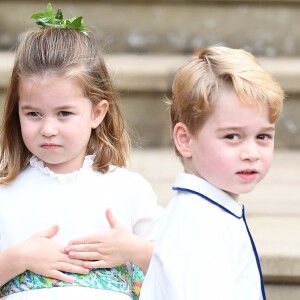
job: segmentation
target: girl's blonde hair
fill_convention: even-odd
[[[268,107],[270,120],[273,124],[279,119],[283,104],[284,93],[279,85],[271,76],[268,72],[264,70],[253,55],[243,50],[219,46],[212,46],[197,51],[194,58],[186,65],[179,69],[175,76],[172,89],[172,99],[168,101],[171,120],[172,128],[179,122],[184,123],[192,134],[195,134],[201,127],[212,108],[214,100],[216,100],[220,89],[230,88],[234,90],[239,100],[247,105],[264,106]]]
[[[104,119],[96,129],[92,129],[91,136],[87,148],[87,154],[95,154],[93,168],[102,172],[108,172],[109,163],[120,167],[125,166],[130,150],[130,142],[113,87],[101,51],[89,33],[84,33],[73,29],[49,28],[33,29],[28,32],[18,47],[11,78],[7,93],[0,133],[0,183],[6,184],[12,182],[16,177],[28,164],[29,160],[32,155],[23,142],[18,111],[18,87],[21,78],[28,78],[49,73],[61,76],[73,76],[83,88],[85,95],[96,105],[103,100],[107,100],[109,104],[109,109]]]

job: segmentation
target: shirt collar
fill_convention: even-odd
[[[231,197],[228,194],[212,185],[210,183],[203,179],[194,175],[186,173],[179,173],[175,181],[173,186],[173,190],[184,190],[201,196],[207,200],[231,214],[232,214],[238,218],[241,218],[243,214],[243,205],[237,202]]]

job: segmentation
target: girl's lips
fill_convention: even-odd
[[[61,147],[59,145],[53,144],[42,144],[41,147],[45,149],[50,150],[55,149]]]

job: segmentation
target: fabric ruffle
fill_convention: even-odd
[[[89,155],[85,157],[82,167],[77,171],[75,171],[71,173],[62,174],[58,174],[52,171],[47,167],[45,167],[43,161],[39,160],[36,156],[31,157],[30,161],[30,165],[40,171],[44,174],[48,175],[52,178],[56,178],[59,182],[64,183],[75,180],[80,172],[85,169],[88,168],[93,165],[94,155]]]

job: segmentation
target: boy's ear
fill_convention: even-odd
[[[93,107],[92,116],[91,127],[94,129],[98,127],[103,120],[107,112],[109,107],[109,103],[105,100],[103,100]]]
[[[173,140],[175,145],[181,156],[187,158],[191,157],[191,138],[192,136],[188,129],[186,125],[180,122],[175,125],[173,131]]]

